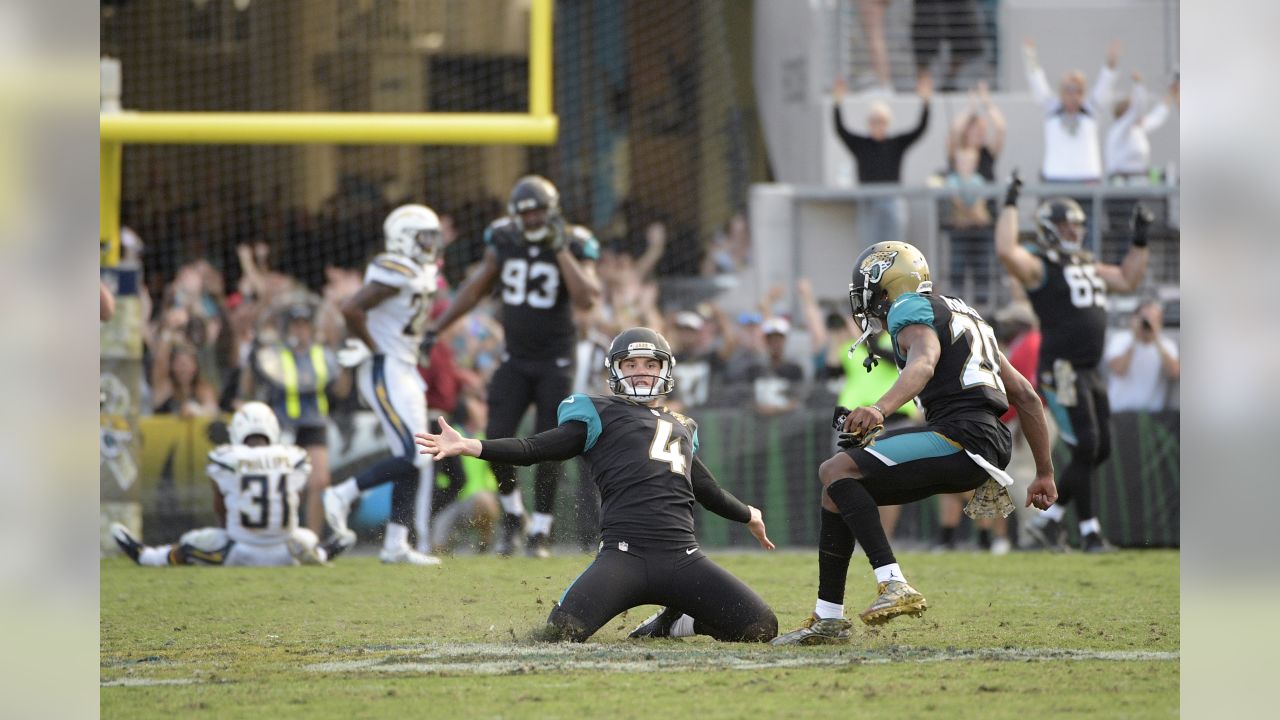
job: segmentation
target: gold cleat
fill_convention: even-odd
[[[864,623],[871,625],[882,624],[897,616],[906,614],[920,616],[928,607],[925,597],[904,581],[891,580],[878,584],[879,596],[860,616]]]
[[[853,623],[843,618],[832,618],[820,619],[811,615],[803,621],[799,629],[777,637],[770,642],[774,645],[803,645],[836,644],[849,643],[851,636],[849,630]]]

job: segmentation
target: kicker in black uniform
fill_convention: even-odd
[[[1026,527],[1029,535],[1048,548],[1064,548],[1066,536],[1063,524],[1066,506],[1074,501],[1083,550],[1096,553],[1107,549],[1093,505],[1094,470],[1110,455],[1110,412],[1106,383],[1098,367],[1103,355],[1107,322],[1107,292],[1133,292],[1139,287],[1148,262],[1147,233],[1153,215],[1141,205],[1134,206],[1132,246],[1120,266],[1098,262],[1083,246],[1085,214],[1076,202],[1067,198],[1054,198],[1041,204],[1036,213],[1037,242],[1024,247],[1017,244],[1018,216],[1016,205],[1021,183],[1015,174],[1010,184],[995,235],[997,254],[1008,272],[1022,284],[1040,321],[1042,338],[1038,370],[1040,388],[1057,423],[1062,439],[1071,450],[1071,460],[1060,477],[1061,494],[1056,504]]]
[[[600,245],[587,227],[566,224],[560,212],[558,192],[553,183],[539,176],[525,176],[514,185],[508,206],[509,216],[493,221],[484,234],[486,249],[480,266],[463,284],[428,336],[428,342],[491,293],[500,280],[501,319],[506,345],[503,361],[492,378],[488,394],[489,417],[487,438],[511,438],[530,403],[536,406],[535,433],[556,427],[558,403],[572,391],[576,334],[571,305],[589,309],[602,292],[594,268]],[[559,463],[542,463],[536,470],[534,512],[525,544],[531,555],[548,556],[554,498],[561,471]],[[504,513],[504,531],[497,550],[502,554],[513,553],[515,537],[525,525],[523,505],[511,463],[493,463]]]
[[[524,464],[583,456],[601,495],[601,549],[594,562],[571,584],[548,617],[549,638],[585,641],[614,616],[634,606],[653,604],[667,606],[634,630],[630,637],[678,637],[702,633],[724,641],[768,641],[777,634],[777,618],[763,600],[747,586],[701,553],[694,532],[694,501],[721,516],[745,524],[764,548],[772,549],[760,511],[745,504],[719,486],[697,455],[697,423],[658,404],[673,389],[671,350],[663,336],[649,328],[632,328],[618,335],[611,344],[607,360],[611,396],[570,395],[559,404],[559,427],[524,439],[478,440],[464,438],[442,421],[441,435],[417,434],[416,443],[437,459],[463,454],[493,461]]]
[[[936,494],[979,490],[967,511],[974,517],[1006,515],[1014,509],[1006,488],[1013,483],[1004,470],[1011,452],[1011,434],[999,419],[1013,400],[1036,461],[1036,479],[1029,485],[1027,504],[1046,509],[1056,498],[1045,417],[1038,397],[1029,382],[1011,367],[997,346],[994,332],[979,314],[958,298],[932,295],[928,263],[916,248],[903,242],[874,243],[856,260],[849,297],[854,317],[866,331],[859,342],[887,327],[900,377],[874,404],[852,410],[843,421],[842,451],[823,463],[818,474],[824,487],[819,542],[819,588],[814,613],[799,629],[776,638],[774,644],[819,644],[849,642],[851,623],[843,617],[843,596],[854,540],[861,542],[877,579],[878,597],[859,615],[866,624],[879,624],[903,614],[918,615],[928,607],[925,598],[909,584],[896,561],[880,521],[879,506],[911,503]],[[917,396],[924,408],[925,425],[878,434],[886,417]]]

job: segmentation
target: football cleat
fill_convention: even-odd
[[[383,564],[407,564],[421,566],[439,566],[442,562],[440,558],[417,551],[405,545],[394,548],[383,548],[378,555]]]
[[[355,536],[352,532],[350,535],[336,535],[321,546],[325,553],[327,560],[332,560],[336,557],[355,545]]]
[[[112,537],[123,552],[135,562],[140,564],[140,553],[144,546],[135,538],[125,526],[118,522],[110,524],[110,532]]]
[[[904,581],[892,580],[878,584],[879,595],[869,607],[859,615],[865,624],[882,624],[900,615],[906,614],[918,616],[928,608],[925,597]]]
[[[290,538],[285,542],[289,552],[301,565],[326,565],[326,556],[323,549],[315,545],[301,542],[293,538]]]
[[[524,534],[525,520],[524,515],[516,515],[504,512],[502,520],[502,532],[496,547],[497,555],[508,557],[514,554],[518,548],[519,540]]]
[[[355,543],[355,533],[349,529],[347,522],[351,504],[344,500],[334,487],[329,487],[322,492],[322,502],[326,520],[333,531],[334,535],[349,547]]]
[[[627,637],[632,638],[671,638],[671,630],[676,621],[684,614],[673,607],[666,607],[649,617],[632,631]]]
[[[1082,539],[1081,544],[1082,550],[1086,553],[1106,553],[1114,551],[1115,548],[1108,543],[1099,533],[1088,533]]]
[[[543,533],[529,535],[526,539],[525,548],[527,556],[532,557],[545,559],[551,557],[551,542],[548,534]]]
[[[1026,524],[1025,530],[1028,536],[1042,548],[1056,552],[1065,552],[1067,548],[1066,528],[1059,521],[1040,518],[1041,522],[1034,520]]]
[[[800,628],[777,637],[771,641],[771,645],[803,645],[842,644],[850,642],[851,636],[850,629],[853,625],[849,620],[842,618],[819,618],[815,616],[810,616],[803,621]]]

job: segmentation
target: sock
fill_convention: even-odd
[[[844,614],[843,605],[828,602],[818,598],[815,606],[814,615],[819,618],[843,618]]]
[[[819,574],[818,597],[819,604],[825,603],[831,607],[840,608],[844,598],[848,569],[855,542],[853,534],[839,514],[823,509],[821,515],[818,554]]]
[[[337,485],[333,486],[335,493],[345,501],[350,506],[360,494],[360,490],[356,478],[353,477]]]
[[[499,497],[503,510],[510,515],[521,516],[524,514],[524,510],[520,493],[517,491],[509,494],[500,495]]]
[[[143,566],[167,566],[169,563],[169,555],[172,549],[173,545],[165,545],[157,547],[143,547],[139,554],[138,563]]]
[[[694,628],[694,620],[691,616],[684,614],[672,624],[670,633],[670,637],[674,638],[694,636]]]
[[[956,527],[947,527],[945,526],[940,528],[940,543],[943,545],[949,546],[954,544],[955,534]]]
[[[983,528],[978,530],[978,542],[980,547],[984,549],[989,549],[991,546],[991,531],[987,529]]]
[[[897,563],[880,520],[879,508],[868,490],[858,480],[851,478],[843,478],[831,483],[827,486],[827,493],[840,510],[840,514],[848,526],[852,534],[862,546],[872,568]]]
[[[1065,515],[1065,508],[1059,504],[1054,504],[1040,515],[1047,521],[1052,521],[1061,522],[1061,521]]]
[[[896,562],[874,568],[874,572],[878,583],[887,582],[891,580],[906,582],[906,578],[902,573],[898,564]]]
[[[1079,525],[1079,529],[1081,537],[1091,534],[1100,533],[1101,529],[1099,520],[1095,517],[1080,521]]]
[[[384,549],[394,549],[408,545],[408,527],[402,524],[393,522],[388,522],[385,528],[384,541]]]
[[[528,533],[530,536],[540,534],[549,535],[553,518],[550,514],[534,512],[531,517]]]

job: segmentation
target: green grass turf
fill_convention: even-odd
[[[705,638],[676,641],[628,641],[624,635],[653,610],[641,607],[611,622],[584,646],[529,644],[522,637],[541,623],[562,591],[590,561],[589,555],[564,556],[545,561],[475,557],[452,558],[442,569],[380,565],[374,557],[342,558],[330,568],[138,568],[122,557],[103,560],[101,594],[101,703],[103,717],[637,717],[872,717],[985,717],[1054,716],[1165,717],[1178,713],[1179,647],[1178,554],[1167,550],[1099,556],[1020,554],[997,558],[979,554],[903,555],[901,565],[932,606],[922,619],[900,618],[877,630],[856,624],[854,643],[839,647],[788,648],[718,643]],[[813,608],[817,564],[812,552],[711,554],[770,601],[786,632]],[[875,586],[864,558],[855,555],[846,603],[850,617],[871,601]]]

